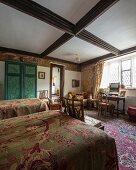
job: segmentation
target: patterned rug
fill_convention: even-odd
[[[104,131],[109,135],[115,139],[117,148],[119,165],[119,170],[136,170],[136,123],[129,122],[128,118],[126,117],[121,117],[121,116],[118,118],[115,116],[108,115],[99,117],[97,116],[97,112],[95,111],[90,111],[86,110],[85,113],[85,115],[101,120],[103,125],[105,126]]]

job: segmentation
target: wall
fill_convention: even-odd
[[[68,92],[72,91],[73,92],[81,92],[81,72],[72,71],[66,70],[65,69],[65,74],[64,89],[64,96],[68,94]],[[80,86],[75,88],[72,87],[72,79],[75,79],[80,81],[80,85],[79,83]]]
[[[37,97],[39,97],[39,90],[48,90],[48,97],[49,95],[49,91],[50,85],[49,87],[50,81],[50,68],[49,67],[37,66]],[[38,78],[38,74],[39,70],[41,72],[45,72],[45,79],[40,79]]]
[[[93,92],[93,90],[95,79],[95,64],[90,65],[86,66],[81,69],[81,78],[82,82],[81,83],[82,91],[88,91]]]
[[[26,56],[18,54],[10,53],[0,52],[0,60],[3,60],[1,61],[0,62],[0,99],[4,99],[4,83],[5,65],[5,60],[22,61],[29,63],[34,63],[38,65],[37,68],[37,98],[39,95],[39,90],[48,90],[49,93],[50,83],[50,62],[57,64],[61,64],[64,65],[65,69],[65,73],[64,76],[65,80],[64,85],[64,94],[67,94],[69,90],[70,91],[73,91],[80,92],[81,88],[81,72],[79,72],[79,67],[77,67],[77,64],[72,64],[68,63],[60,62],[54,60],[54,62],[50,60],[37,58],[31,56]],[[76,88],[72,88],[72,79],[80,80],[80,87]],[[45,72],[45,79],[38,79],[38,74],[39,70],[41,72]]]
[[[0,99],[4,99],[4,82],[5,68],[5,62],[0,61]]]

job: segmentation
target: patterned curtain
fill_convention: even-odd
[[[93,94],[94,92],[94,97],[96,97],[99,90],[102,78],[104,63],[105,62],[98,62],[97,64],[96,62],[95,69],[95,76],[94,87]]]

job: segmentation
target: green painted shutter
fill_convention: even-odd
[[[34,65],[18,62],[9,62],[9,61],[5,63],[5,98],[8,100],[12,99],[27,98],[35,98],[36,96],[37,86],[37,69],[36,65]]]
[[[36,83],[37,71],[35,66],[29,65],[24,65],[24,88],[23,90],[24,94],[23,98],[35,98],[36,96]]]
[[[6,99],[10,100],[11,99],[17,99],[21,98],[21,65],[16,63],[15,64],[11,63],[6,63],[6,76],[5,74],[6,82]]]

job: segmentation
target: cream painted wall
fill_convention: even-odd
[[[67,93],[70,91],[75,92],[81,92],[81,72],[73,71],[71,71],[65,70],[65,74],[64,89],[64,96],[68,94]],[[75,88],[72,87],[72,79],[80,80],[80,86]]]
[[[5,62],[0,61],[0,99],[4,99],[4,82],[5,68]]]
[[[48,90],[48,98],[49,96],[50,82],[50,68],[48,67],[37,66],[37,97],[39,97],[39,90]],[[45,79],[39,79],[38,76],[38,72],[45,72]]]

